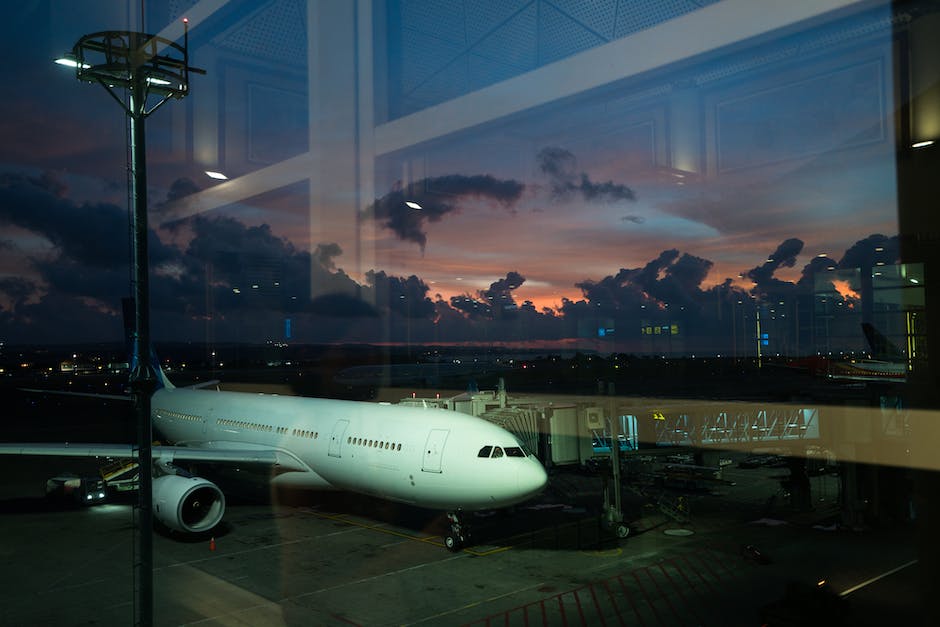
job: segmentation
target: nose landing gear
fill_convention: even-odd
[[[470,536],[469,526],[462,520],[462,514],[459,510],[447,513],[447,517],[450,524],[450,528],[448,533],[444,535],[444,544],[447,549],[452,552],[457,552],[469,542]]]

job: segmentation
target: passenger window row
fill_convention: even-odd
[[[351,436],[347,438],[347,444],[394,451],[401,451],[402,446],[401,443],[393,443]]]
[[[186,414],[179,412],[161,409],[156,409],[155,413],[158,418],[171,418],[179,420],[193,421],[194,422],[201,420],[201,417],[196,415]]]
[[[223,419],[221,418],[216,420],[218,425],[235,427],[245,429],[263,432],[274,432],[274,426],[254,422],[228,419]]]
[[[290,430],[286,427],[276,427],[269,425],[247,421],[220,418],[216,420],[218,425],[265,432],[275,432],[282,435],[287,435],[289,432],[292,436],[299,437],[303,437],[311,439],[318,439],[318,431],[296,429]]]

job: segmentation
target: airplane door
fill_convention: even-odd
[[[429,432],[424,451],[422,467],[422,471],[426,472],[441,473],[441,461],[443,449],[450,430],[438,429],[434,429]]]
[[[342,440],[349,423],[349,420],[339,420],[335,425],[332,433],[329,447],[328,456],[341,457],[341,450]]]

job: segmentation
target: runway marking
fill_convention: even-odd
[[[507,545],[485,550],[480,550],[472,548],[464,548],[462,551],[478,557],[488,556],[511,550],[515,545]]]
[[[217,621],[221,618],[249,612],[253,610],[272,606],[281,607],[286,602],[327,592],[350,586],[358,585],[390,576],[417,570],[428,566],[441,564],[465,557],[466,556],[458,554],[443,560],[421,564],[364,578],[357,580],[319,589],[314,591],[283,597],[279,599],[240,608],[231,612],[227,612],[213,616],[207,616],[186,624],[191,625],[213,621]],[[342,618],[333,614],[334,618]],[[356,624],[346,619],[342,620]]]
[[[582,554],[591,557],[618,557],[622,555],[623,551],[621,547],[617,547],[612,549],[588,550],[582,550],[578,552]]]
[[[154,567],[154,571],[156,571],[205,562],[276,548],[314,541],[323,538],[327,538],[339,535],[361,531],[357,528],[353,528],[300,539],[268,544],[232,551],[220,547],[214,555],[207,557],[178,562],[164,566],[158,566]]]
[[[383,523],[377,524],[371,524],[346,518],[341,515],[328,514],[311,510],[306,511],[311,515],[323,519],[345,523],[363,529],[367,529],[410,540],[428,543],[443,547],[443,542],[434,541],[435,538],[441,538],[437,535],[423,537],[401,532],[385,527]]]
[[[282,600],[295,599],[320,594],[339,589],[344,587],[358,585],[386,577],[414,571],[428,566],[441,564],[465,557],[466,556],[458,554],[443,560],[431,562],[427,562],[409,567],[363,578],[357,580],[323,588],[314,591],[302,593],[288,597]]]
[[[442,536],[438,535],[431,535],[423,537],[399,531],[386,527],[384,523],[373,524],[349,518],[344,515],[329,514],[309,509],[304,511],[309,514],[319,518],[341,522],[361,528],[376,531],[408,540],[421,542],[441,547],[445,547]],[[460,551],[479,557],[497,554],[512,549],[515,545],[507,545],[484,550],[466,547]]]
[[[913,565],[918,563],[918,559],[914,559],[893,569],[885,572],[877,576],[862,582],[844,591],[839,594],[840,597],[845,597],[860,589],[898,572]]]
[[[537,583],[508,592],[479,600],[474,602],[432,615],[410,623],[403,623],[400,627],[408,627],[412,625],[416,625],[437,619],[481,605],[491,602],[539,587],[543,586],[544,582]]]

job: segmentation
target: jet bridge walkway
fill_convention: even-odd
[[[757,405],[727,405],[717,403],[655,412],[652,416],[654,437],[644,437],[641,426],[640,440],[651,440],[659,446],[718,447],[725,445],[746,445],[761,446],[772,443],[818,439],[820,435],[819,412],[814,408],[793,407],[782,405],[763,406]]]

